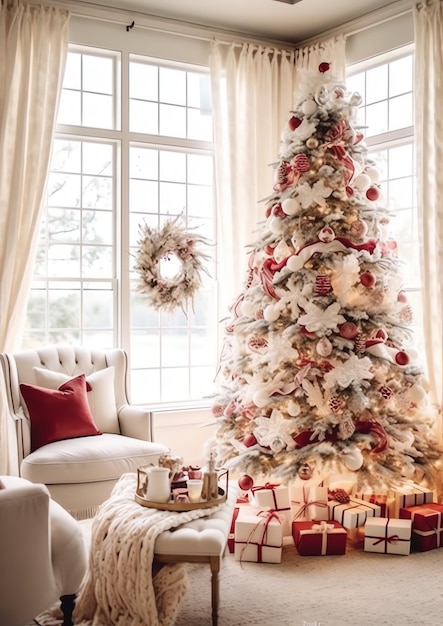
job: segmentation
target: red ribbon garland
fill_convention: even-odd
[[[376,453],[385,451],[388,447],[388,444],[386,432],[379,422],[367,420],[368,421],[357,421],[355,424],[355,432],[366,434],[378,435],[379,440],[376,446],[370,452]],[[319,442],[319,436],[314,436],[314,431],[308,430],[298,434],[293,438],[296,444],[300,447],[304,447],[310,444],[314,444]],[[331,432],[326,434],[324,440],[327,441],[336,441],[338,437],[336,429]]]

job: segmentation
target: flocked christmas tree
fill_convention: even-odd
[[[383,203],[376,168],[370,158],[357,120],[360,95],[347,93],[344,85],[334,79],[329,63],[321,63],[317,71],[305,77],[306,88],[282,135],[272,194],[266,200],[265,218],[250,249],[244,289],[232,306],[218,373],[219,390],[213,406],[217,429],[215,438],[209,444],[216,455],[218,465],[230,467],[252,477],[267,476],[290,482],[293,478],[315,472],[322,475],[354,473],[358,487],[395,487],[408,479],[437,485],[440,451],[434,433],[434,413],[429,401],[424,376],[413,342],[411,327],[412,313],[403,285],[402,266],[394,241],[389,239],[389,214]]]

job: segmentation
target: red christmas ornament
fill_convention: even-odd
[[[381,395],[384,399],[388,400],[394,395],[392,389],[388,386],[384,386],[379,389]]]
[[[297,129],[299,125],[303,122],[302,121],[300,118],[293,116],[288,121],[289,128],[293,131]]]
[[[405,292],[404,291],[400,291],[398,294],[397,299],[398,302],[406,303],[407,301],[407,296]]]
[[[244,491],[248,491],[253,487],[254,483],[253,479],[248,475],[243,475],[243,476],[239,478],[238,483],[239,487]]]
[[[408,355],[407,353],[403,351],[399,351],[395,356],[395,360],[398,365],[404,366],[408,364],[410,360]]]
[[[376,278],[375,275],[370,272],[363,272],[360,277],[360,281],[363,286],[367,288],[370,288],[374,286],[376,282]]]
[[[375,201],[379,198],[380,194],[379,190],[376,186],[372,186],[367,189],[366,193],[366,197],[371,201]]]
[[[339,332],[341,336],[347,339],[354,339],[359,334],[359,330],[356,324],[352,322],[346,322],[338,326]]]
[[[310,168],[310,163],[309,158],[305,155],[307,154],[299,154],[294,157],[294,170],[300,174],[305,172],[309,170]]]
[[[354,195],[354,191],[352,187],[348,186],[346,186],[346,192],[348,196],[352,196]]]
[[[272,213],[273,215],[282,219],[283,219],[287,216],[286,215],[284,212],[280,203],[278,203],[274,205],[272,209]]]
[[[253,433],[248,433],[250,434],[245,435],[243,439],[243,444],[247,447],[251,447],[257,444],[257,440]]]
[[[332,287],[330,277],[325,274],[321,274],[316,276],[316,280],[314,290],[316,294],[321,295],[326,295],[332,291]]]
[[[345,408],[346,404],[343,398],[341,398],[338,396],[332,396],[329,401],[329,407],[331,411],[331,412],[336,414],[340,412]]]
[[[326,62],[322,62],[321,64],[320,62],[318,69],[320,73],[324,73],[328,71],[330,68],[330,63]]]

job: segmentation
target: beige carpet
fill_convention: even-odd
[[[299,557],[290,538],[286,538],[281,564],[238,563],[230,553],[224,559],[220,576],[220,596],[219,626],[436,626],[441,623],[443,611],[443,549],[403,556],[365,553],[359,544],[348,543],[346,556]],[[188,565],[189,589],[180,611],[176,626],[211,626],[210,571],[208,566]],[[62,622],[47,613],[37,619],[44,626],[58,626]]]

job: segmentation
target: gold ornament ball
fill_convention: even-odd
[[[306,143],[306,147],[309,149],[315,149],[317,146],[318,148],[318,143],[319,143],[317,139],[313,137],[311,137],[307,139]]]

